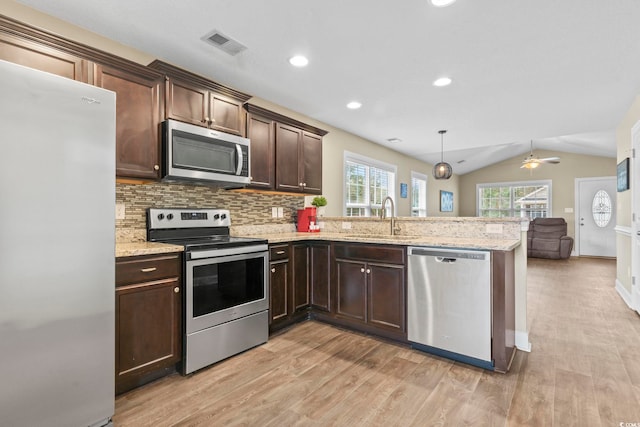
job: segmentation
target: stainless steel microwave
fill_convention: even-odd
[[[163,181],[184,181],[226,188],[240,188],[250,184],[249,139],[226,133],[173,120],[165,120],[162,125],[163,145]]]

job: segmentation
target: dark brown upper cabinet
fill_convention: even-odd
[[[251,187],[264,189],[273,190],[275,186],[275,121],[251,114],[247,114],[247,137],[251,140],[250,147]]]
[[[245,113],[242,106],[251,96],[219,84],[210,80],[157,60],[148,66],[163,73],[166,77],[166,117],[188,123],[242,136],[245,136]]]
[[[247,135],[251,141],[251,167],[252,183],[250,187],[287,192],[314,194],[322,194],[322,139],[327,132],[309,125],[251,104],[246,103],[245,108],[249,113],[248,118]]]
[[[160,169],[161,153],[159,129],[162,118],[164,79],[162,74],[141,66],[124,66],[95,64],[93,69],[94,77],[94,85],[116,92],[116,176],[120,178],[133,178],[157,180],[160,178]]]

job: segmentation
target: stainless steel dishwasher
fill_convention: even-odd
[[[462,250],[422,247],[408,247],[408,338],[415,348],[489,369],[493,369],[491,346],[492,334],[491,261],[491,251]]]

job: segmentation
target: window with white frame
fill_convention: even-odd
[[[481,217],[517,217],[533,219],[537,217],[548,217],[551,213],[551,180],[537,181],[505,183],[477,184],[477,215]]]
[[[413,171],[411,173],[411,216],[416,217],[427,217],[427,176]]]
[[[345,216],[379,216],[382,202],[386,196],[394,197],[396,166],[351,153],[345,152],[344,162],[345,208]],[[387,204],[387,213],[390,208]]]

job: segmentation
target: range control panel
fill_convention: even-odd
[[[216,227],[229,227],[231,223],[229,210],[223,209],[197,208],[190,209],[184,208],[151,208],[147,210],[147,228],[152,229],[187,228]]]

